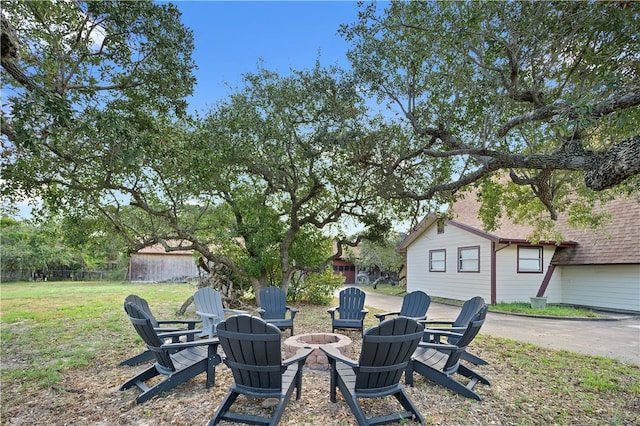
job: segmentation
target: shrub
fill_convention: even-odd
[[[333,298],[334,292],[339,288],[343,286],[345,282],[345,277],[341,274],[335,274],[330,266],[321,273],[312,273],[301,276],[293,280],[289,289],[288,298],[292,301],[309,303],[315,305],[324,305],[329,303]]]

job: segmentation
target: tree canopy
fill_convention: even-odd
[[[64,243],[63,233],[59,222],[49,220],[37,224],[24,220],[17,220],[4,215],[0,220],[0,230],[2,237],[0,246],[2,253],[0,260],[0,268],[3,273],[3,280],[15,279],[12,274],[21,279],[32,274],[37,271],[42,274],[49,275],[50,270],[71,269],[79,269],[89,266],[86,261],[92,259],[88,256],[83,258],[81,251]],[[90,249],[83,252],[93,254]]]
[[[419,200],[431,199],[438,192],[454,194],[469,184],[484,185],[482,192],[491,206],[485,210],[487,221],[499,214],[502,204],[513,217],[536,222],[544,208],[553,219],[577,203],[589,204],[594,198],[611,196],[610,188],[637,192],[640,169],[640,113],[640,72],[639,8],[636,2],[524,2],[394,2],[381,13],[374,4],[365,6],[356,23],[342,26],[341,31],[354,47],[349,53],[357,78],[373,97],[396,112],[392,122],[402,122],[415,138],[413,146],[399,155],[392,152],[371,153],[369,161],[394,178],[398,196]],[[429,159],[452,162],[449,176],[438,175],[424,185],[424,162]],[[486,178],[501,171],[509,175],[511,184],[496,185]]]
[[[168,250],[193,249],[251,281],[255,290],[277,282],[285,290],[296,273],[320,271],[347,246],[366,239],[381,240],[393,221],[450,203],[469,185],[481,186],[483,215],[490,228],[503,211],[519,220],[541,224],[544,211],[552,218],[568,212],[585,219],[592,200],[638,190],[640,172],[638,5],[632,2],[394,2],[381,13],[374,4],[363,5],[358,21],[340,29],[351,44],[352,73],[317,65],[282,76],[261,67],[245,76],[243,86],[203,115],[187,116],[185,99],[194,90],[193,33],[182,25],[177,7],[148,1],[37,2],[3,1],[2,22],[2,83],[6,102],[2,109],[2,195],[14,199],[39,198],[46,209],[66,214],[68,225],[90,223],[101,230],[111,229],[123,237],[131,251],[159,242]],[[350,238],[347,223],[360,225],[364,231]],[[329,237],[338,239],[338,253],[331,253]]]
[[[304,246],[319,238],[318,231],[339,221],[345,214],[363,214],[363,201],[376,197],[374,191],[368,186],[363,174],[347,167],[350,157],[340,143],[355,133],[362,115],[352,85],[318,66],[314,70],[295,72],[291,77],[282,77],[261,67],[258,73],[245,75],[246,86],[210,112],[204,120],[195,137],[196,143],[191,149],[200,153],[198,168],[193,166],[195,182],[208,182],[206,194],[224,203],[232,213],[234,236],[239,237],[243,249],[250,259],[265,261],[269,256],[282,275],[282,286],[286,289],[294,272],[312,269],[319,271],[326,266],[330,245],[325,245],[323,256],[294,256],[305,251]],[[266,285],[267,265],[263,263],[253,275],[259,278],[258,288]]]
[[[115,1],[83,2],[33,2],[3,1],[2,20],[2,82],[6,103],[2,110],[2,153],[3,177],[9,184],[2,195],[25,198],[43,196],[47,202],[65,198],[70,201],[65,189],[97,190],[104,187],[117,188],[123,182],[116,177],[141,167],[148,153],[147,140],[157,128],[156,122],[185,114],[185,97],[192,93],[194,63],[191,57],[193,42],[192,33],[180,23],[178,10],[173,6],[142,2],[123,3]]]
[[[341,230],[341,220],[348,216],[369,226],[371,234],[385,232],[386,226],[375,206],[377,197],[374,179],[366,168],[352,167],[354,145],[376,136],[366,132],[365,109],[352,81],[340,71],[319,67],[282,77],[263,68],[245,76],[245,87],[202,117],[185,117],[183,104],[193,85],[191,52],[193,48],[191,33],[179,23],[179,14],[173,6],[147,2],[31,3],[14,2],[7,7],[3,34],[16,34],[11,54],[3,58],[4,84],[14,90],[8,101],[11,110],[3,110],[3,177],[8,183],[5,195],[17,197],[41,197],[46,208],[63,212],[71,219],[104,217],[106,223],[124,237],[131,251],[160,242],[168,250],[195,249],[210,261],[224,264],[240,276],[251,281],[256,291],[267,285],[280,285],[286,290],[295,272],[322,271],[337,253],[332,253],[329,238],[320,231],[331,226],[343,244],[357,244]]]

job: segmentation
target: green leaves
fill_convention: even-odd
[[[639,54],[637,8],[613,3],[593,2],[393,2],[382,12],[373,5],[363,7],[356,23],[341,27],[341,32],[353,47],[349,54],[357,78],[364,92],[395,111],[396,115],[385,112],[386,121],[412,136],[398,135],[385,155],[388,159],[387,180],[400,196],[434,203],[437,210],[437,193],[452,193],[499,170],[514,170],[532,179],[521,181],[524,189],[540,199],[538,203],[526,202],[535,211],[526,220],[537,220],[540,205],[553,217],[556,211],[565,210],[566,197],[587,186],[599,190],[608,185],[578,180],[586,172],[614,170],[607,154],[618,145],[627,144],[636,134],[639,102],[637,61]],[[497,227],[494,214],[500,211],[501,197],[487,197],[483,215],[489,228]],[[626,171],[615,181],[620,182],[640,173],[636,158],[640,153],[636,150],[622,159]],[[551,173],[555,182],[561,182],[553,193],[543,190]],[[598,196],[580,192],[593,200]],[[499,194],[495,187],[489,193]]]

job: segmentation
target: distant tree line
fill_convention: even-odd
[[[65,233],[64,221],[49,220],[36,222],[4,216],[0,220],[0,230],[2,237],[0,241],[0,265],[2,282],[18,280],[44,281],[49,280],[70,280],[121,279],[125,277],[127,264],[126,259],[122,254],[122,246],[118,247],[116,243],[111,239],[97,237],[82,244],[74,244]]]

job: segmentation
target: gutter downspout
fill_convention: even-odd
[[[490,285],[491,299],[491,304],[493,305],[497,304],[497,300],[496,277],[496,243],[492,241],[491,246],[492,244],[491,257]]]

